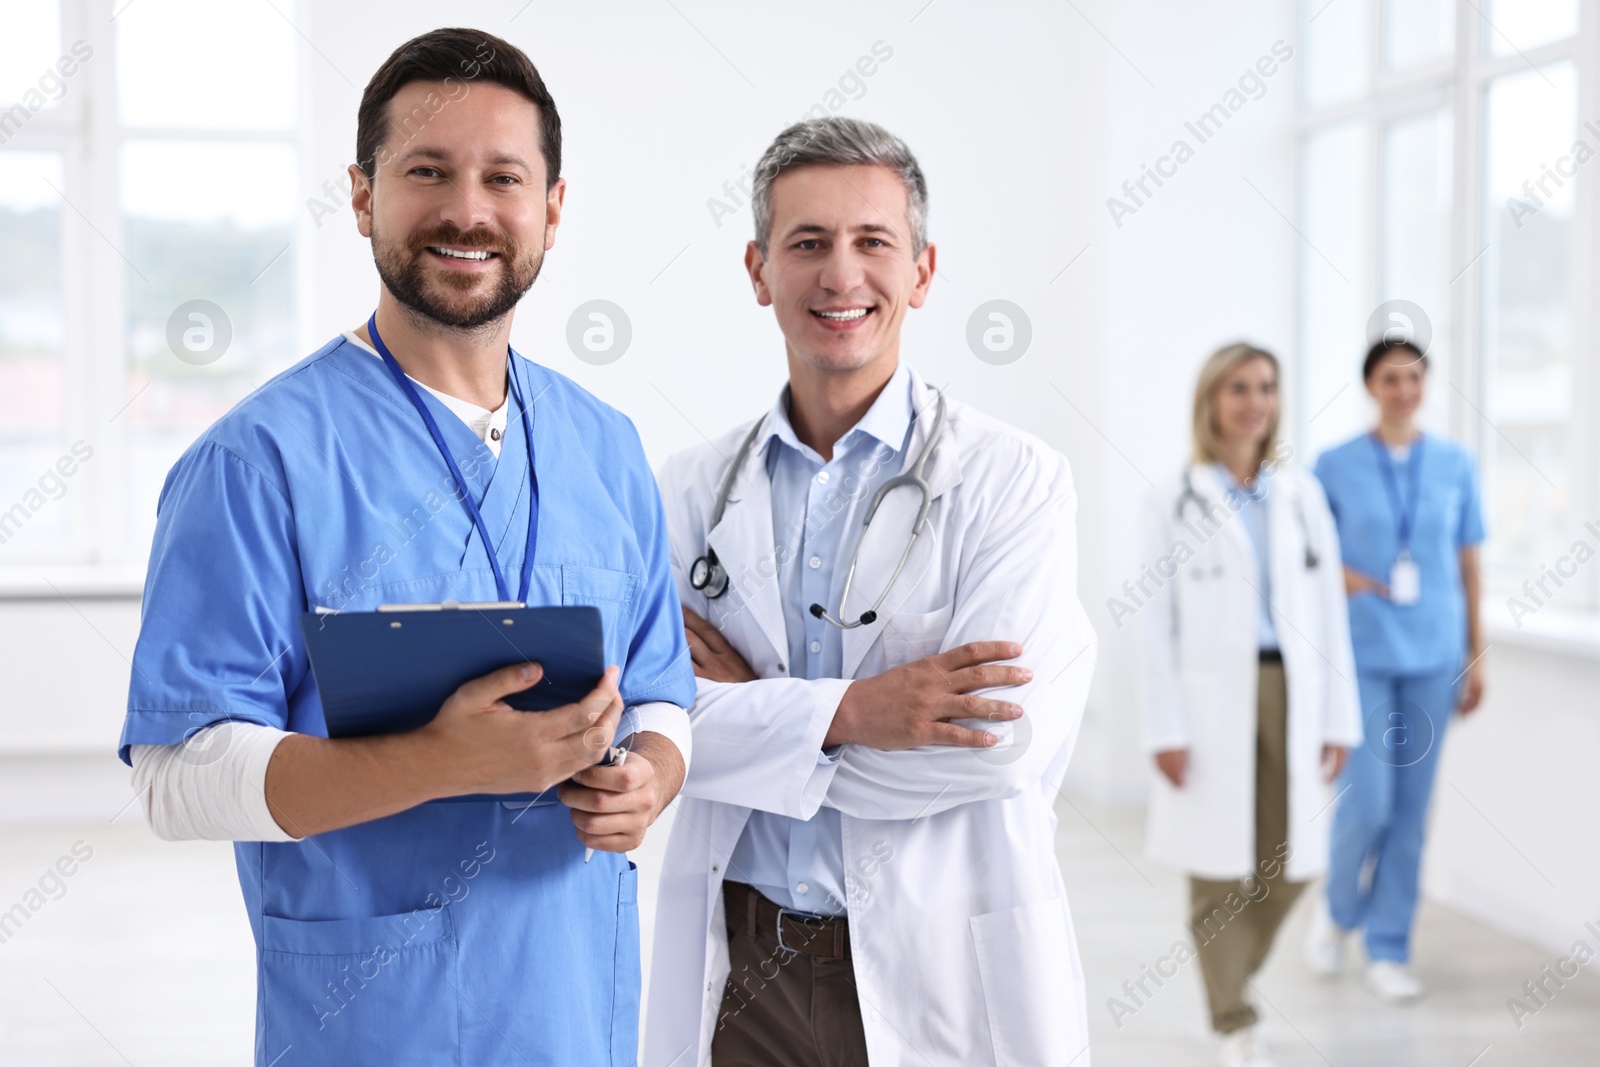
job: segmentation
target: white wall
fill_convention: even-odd
[[[1600,748],[1600,721],[1595,696],[1600,688],[1600,645],[1551,650],[1561,639],[1549,633],[1531,642],[1510,627],[1495,626],[1486,658],[1489,694],[1480,712],[1450,725],[1435,794],[1431,844],[1425,858],[1424,884],[1428,894],[1490,925],[1536,942],[1552,952],[1567,953],[1590,921],[1600,926],[1600,852],[1591,846],[1595,836],[1594,768]],[[1485,618],[1493,619],[1503,604],[1485,603]]]
[[[769,312],[754,305],[739,260],[750,229],[745,209],[716,225],[706,204],[751,165],[776,130],[818,102],[878,40],[894,51],[840,112],[880,121],[910,142],[928,174],[940,272],[927,307],[909,316],[904,356],[956,395],[1040,435],[1071,456],[1081,492],[1082,594],[1103,640],[1101,663],[1069,787],[1102,799],[1141,799],[1145,774],[1134,717],[1140,674],[1130,629],[1116,630],[1104,602],[1140,566],[1131,525],[1141,496],[1182,460],[1189,389],[1201,358],[1220,343],[1245,336],[1294,360],[1295,232],[1292,145],[1295,61],[1284,68],[1133,215],[1114,225],[1105,200],[1187,134],[1183,125],[1211,106],[1278,40],[1295,41],[1289,6],[1272,1],[963,5],[917,0],[889,5],[811,4],[802,19],[735,3],[588,5],[502,5],[474,23],[526,47],[552,87],[566,126],[567,215],[543,277],[518,313],[517,348],[569,375],[633,416],[655,461],[768,405],[783,379],[780,339]],[[1569,944],[1583,918],[1600,918],[1600,861],[1568,843],[1589,804],[1580,783],[1600,744],[1593,661],[1504,645],[1491,650],[1491,696],[1480,717],[1452,734],[1441,778],[1428,888],[1496,925],[1557,946]],[[136,600],[0,601],[0,671],[11,684],[0,718],[0,762],[49,753],[88,756],[104,782],[119,727],[137,621]],[[413,0],[394,0],[375,21],[366,5],[317,5],[301,25],[320,53],[305,49],[312,118],[299,182],[309,200],[352,159],[358,89],[395,44],[438,23],[439,8]],[[312,320],[305,351],[367,317],[377,287],[368,249],[344,214],[315,226],[308,210],[296,245]],[[632,349],[609,367],[581,363],[565,346],[566,319],[576,305],[599,296],[623,306],[634,326]],[[979,303],[999,297],[1022,306],[1034,327],[1032,349],[1012,366],[990,366],[966,348],[966,320]],[[8,816],[48,818],[82,802],[31,777],[27,809]]]

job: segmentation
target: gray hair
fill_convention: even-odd
[[[923,173],[914,156],[902,140],[876,124],[853,118],[833,116],[800,121],[781,132],[764,153],[755,170],[752,200],[756,245],[765,257],[773,220],[772,188],[776,179],[787,170],[808,166],[880,165],[893,170],[903,181],[907,194],[907,221],[910,226],[913,258],[927,246],[927,190]]]

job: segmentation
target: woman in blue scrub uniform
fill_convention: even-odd
[[[1369,983],[1377,994],[1392,1001],[1414,998],[1424,990],[1409,968],[1425,821],[1445,729],[1454,710],[1470,714],[1483,696],[1478,547],[1484,536],[1474,465],[1468,451],[1454,442],[1419,431],[1414,422],[1426,385],[1427,357],[1412,345],[1377,343],[1363,365],[1364,384],[1380,408],[1377,427],[1321,455],[1315,468],[1335,516],[1345,569],[1352,639],[1367,742],[1353,751],[1339,784],[1340,798],[1334,819],[1325,908],[1312,924],[1307,959],[1318,973],[1334,975],[1341,969],[1345,935],[1358,928],[1364,931]]]

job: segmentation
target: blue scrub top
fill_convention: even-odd
[[[1391,461],[1401,502],[1412,500],[1412,477],[1419,477],[1409,550],[1420,571],[1421,594],[1417,604],[1402,606],[1369,591],[1349,598],[1349,614],[1355,662],[1360,671],[1385,674],[1420,674],[1459,668],[1466,649],[1466,607],[1459,566],[1459,550],[1481,543],[1485,536],[1476,476],[1471,456],[1462,446],[1443,438],[1428,435],[1413,443],[1406,461]],[[1386,583],[1399,552],[1399,518],[1371,434],[1363,434],[1320,455],[1314,470],[1325,490],[1335,520],[1344,564]]]
[[[436,803],[294,843],[241,842],[234,845],[244,900],[258,949],[257,1065],[313,1063],[586,1065],[636,1063],[639,981],[636,870],[621,854],[599,853],[586,865],[567,810],[553,800],[525,811],[496,801]],[[207,725],[232,718],[323,737],[327,735],[298,620],[314,606],[367,611],[382,603],[496,600],[498,594],[485,550],[427,427],[381,361],[340,337],[254,392],[203,434],[171,470],[161,494],[120,755],[132,744],[174,744]],[[695,693],[657,487],[631,421],[558,374],[515,355],[509,364],[531,406],[540,501],[530,604],[596,605],[604,616],[607,660],[622,667],[620,690],[628,706],[659,700],[691,707]],[[506,573],[519,574],[529,513],[529,452],[519,417],[509,417],[499,459],[432,395],[424,395],[480,507]]]

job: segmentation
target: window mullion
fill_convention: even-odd
[[[1600,369],[1594,349],[1600,330],[1596,303],[1591,297],[1595,283],[1600,282],[1600,258],[1595,250],[1600,239],[1600,186],[1590,168],[1584,167],[1575,176],[1574,199],[1575,231],[1572,290],[1568,301],[1573,323],[1572,361],[1574,412],[1587,414],[1600,410]],[[1600,519],[1600,438],[1592,418],[1579,416],[1569,421],[1569,446],[1575,519],[1580,528],[1585,521]],[[1600,79],[1595,78],[1596,58],[1600,53],[1600,23],[1591,4],[1580,7],[1578,38],[1572,59],[1577,69],[1578,123],[1600,120]],[[1600,609],[1600,571],[1588,566],[1580,593],[1586,610]],[[1573,537],[1593,542],[1592,535],[1581,529],[1573,531]],[[1592,133],[1581,128],[1576,135],[1592,143]]]
[[[96,449],[90,467],[95,479],[92,562],[99,566],[126,563],[126,508],[130,466],[127,361],[125,349],[126,293],[129,274],[120,192],[120,158],[117,120],[115,27],[111,20],[116,0],[80,0],[87,16],[84,36],[94,50],[93,60],[85,69],[88,76],[81,175],[83,210],[99,232],[86,234],[85,298],[92,310],[80,332],[85,338],[83,395],[90,422],[85,439]]]

